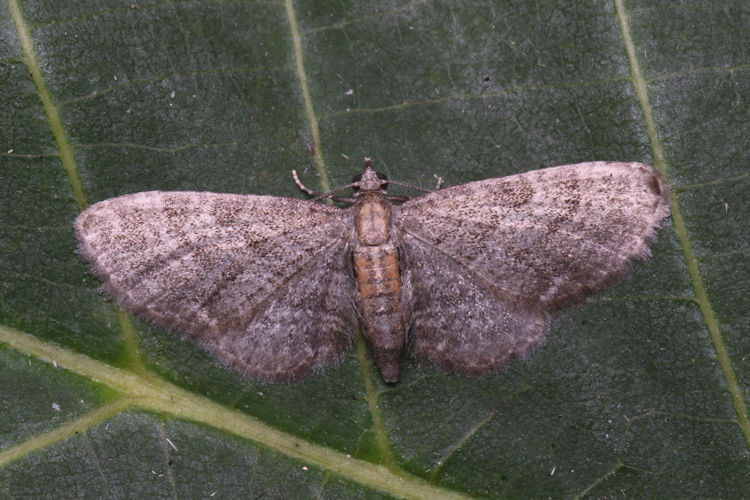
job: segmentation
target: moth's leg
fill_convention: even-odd
[[[436,186],[434,189],[434,191],[436,191],[440,189],[444,181],[442,177],[435,174],[433,174],[437,181]]]
[[[317,201],[324,198],[328,198],[336,202],[353,203],[355,202],[355,198],[349,197],[345,197],[333,196],[334,193],[342,190],[347,189],[352,186],[346,186],[337,189],[329,193],[321,193],[307,188],[299,179],[295,170],[292,170],[293,177],[297,186],[304,192],[309,195],[314,197],[312,201]]]
[[[312,196],[317,197],[324,196],[324,193],[317,192],[310,189],[305,186],[299,179],[297,174],[295,170],[292,170],[293,177],[296,184],[302,191]]]

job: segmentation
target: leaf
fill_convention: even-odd
[[[216,497],[433,497],[446,496],[527,497],[742,497],[750,488],[748,396],[750,299],[749,108],[750,70],[745,40],[750,12],[746,3],[562,2],[157,2],[9,2],[1,5],[0,192],[0,487],[9,496]],[[554,317],[546,345],[504,373],[474,381],[405,362],[401,382],[384,386],[362,342],[341,364],[297,385],[277,386],[245,381],[195,345],[114,309],[76,254],[71,222],[86,204],[120,194],[153,189],[185,189],[300,196],[289,175],[295,167],[306,183],[325,189],[347,183],[367,154],[392,179],[430,186],[436,173],[451,184],[590,159],[652,162],[671,181],[673,218],[662,230],[651,261],[635,266],[633,277],[585,305]]]

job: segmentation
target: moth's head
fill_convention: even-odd
[[[380,192],[385,193],[388,185],[388,180],[386,175],[375,171],[372,167],[372,160],[369,158],[365,158],[365,167],[362,173],[355,176],[352,180],[352,186],[355,194],[362,192]]]

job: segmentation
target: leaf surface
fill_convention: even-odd
[[[750,63],[746,42],[750,12],[746,2],[512,2],[392,1],[386,2],[264,1],[226,2],[7,1],[0,8],[0,259],[0,488],[7,496],[114,497],[366,497],[740,497],[750,490],[748,396],[750,383],[750,249]],[[432,187],[436,173],[452,184],[591,159],[652,162],[672,185],[672,218],[663,226],[651,260],[637,265],[631,278],[584,305],[555,316],[546,344],[503,374],[469,380],[406,361],[398,385],[383,385],[362,342],[343,362],[295,386],[246,382],[196,345],[117,310],[97,292],[99,284],[76,254],[72,222],[85,205],[120,194],[148,190],[201,190],[303,197],[290,178],[295,168],[305,183],[322,191],[348,183],[367,155],[392,179]]]

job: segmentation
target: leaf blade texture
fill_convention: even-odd
[[[750,289],[747,139],[750,135],[747,2],[542,1],[248,2],[137,2],[12,0],[0,3],[0,96],[0,322],[0,484],[14,497],[195,497],[348,498],[437,497],[425,484],[454,496],[493,498],[583,497],[683,498],[692,496],[742,498],[750,488],[747,415]],[[404,359],[398,385],[384,385],[362,341],[336,364],[295,385],[249,382],[193,342],[114,308],[77,254],[73,222],[87,203],[154,189],[304,197],[288,179],[292,168],[316,191],[348,183],[365,155],[390,177],[420,186],[434,186],[433,173],[458,184],[595,159],[636,161],[655,165],[671,189],[673,219],[661,229],[650,260],[635,265],[631,276],[596,298],[553,317],[545,342],[525,362],[513,363],[502,373],[473,380]],[[411,194],[392,185],[393,195]]]

